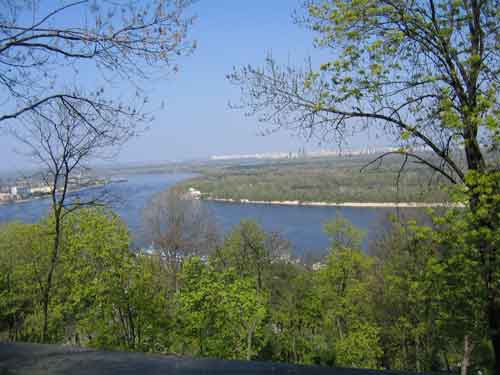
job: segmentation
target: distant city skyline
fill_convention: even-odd
[[[124,145],[117,158],[109,162],[126,163],[145,163],[207,159],[214,155],[284,152],[293,152],[304,146],[309,151],[325,148],[334,149],[334,144],[319,145],[313,141],[308,142],[285,131],[266,136],[259,136],[259,125],[257,119],[245,117],[241,111],[230,109],[228,102],[238,102],[239,90],[228,83],[225,77],[233,68],[248,64],[261,66],[267,54],[272,53],[280,62],[301,64],[310,56],[314,64],[322,62],[329,58],[326,52],[313,48],[313,33],[293,23],[292,12],[300,7],[301,0],[258,0],[251,3],[245,3],[228,0],[219,0],[215,2],[199,1],[189,10],[198,17],[190,33],[192,39],[197,41],[198,46],[193,55],[179,59],[180,72],[166,80],[154,80],[144,88],[150,95],[152,108],[161,110],[154,111],[155,118],[148,131]],[[0,170],[17,170],[36,166],[21,151],[20,144],[2,131],[0,138]],[[376,134],[366,134],[352,139],[346,147],[357,148],[391,146],[386,137],[378,138]]]

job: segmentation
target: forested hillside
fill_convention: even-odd
[[[110,211],[96,208],[82,209],[67,215],[60,245],[60,257],[53,276],[48,318],[48,331],[43,341],[104,349],[114,349],[230,359],[252,359],[331,366],[428,371],[456,370],[465,361],[474,369],[486,371],[493,362],[480,298],[471,286],[479,281],[477,263],[461,263],[465,237],[461,230],[468,224],[457,219],[463,214],[450,212],[447,220],[438,219],[433,227],[394,223],[365,254],[361,249],[362,232],[340,217],[330,222],[323,228],[332,240],[328,255],[320,262],[311,265],[292,258],[286,239],[275,233],[265,233],[256,222],[243,221],[221,240],[206,226],[214,219],[199,213],[196,202],[180,200],[171,193],[163,196],[163,207],[156,200],[153,208],[168,207],[168,211],[151,208],[149,218],[167,231],[152,231],[155,247],[147,251],[130,249],[130,236],[121,220]],[[52,217],[35,224],[10,223],[0,227],[0,339],[41,342],[43,337],[43,312],[47,273],[50,267]],[[194,227],[203,234],[194,240],[190,235]],[[176,223],[174,232],[161,225]],[[464,344],[472,349],[464,352]]]

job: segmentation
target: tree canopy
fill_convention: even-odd
[[[190,53],[194,44],[188,41],[187,33],[193,19],[185,14],[190,0],[163,0],[139,3],[127,0],[111,1],[98,1],[85,0],[63,1],[30,0],[26,1],[3,0],[0,18],[0,83],[3,108],[0,114],[0,124],[18,127],[27,115],[48,116],[57,102],[90,122],[95,117],[114,124],[133,128],[147,118],[144,108],[147,98],[140,85],[156,74],[164,75],[175,70],[178,57]],[[125,81],[134,83],[130,88],[131,96],[121,98],[110,88],[109,83],[121,83]],[[94,73],[95,79],[90,81],[85,77],[90,72]]]
[[[371,129],[386,135],[399,145],[400,149],[379,156],[376,160],[381,161],[389,154],[402,155],[398,177],[410,162],[423,164],[454,185],[457,201],[466,204],[470,214],[465,216],[467,244],[475,250],[462,252],[462,262],[476,261],[475,254],[479,254],[482,284],[471,284],[479,295],[484,292],[484,309],[489,325],[489,334],[496,358],[496,373],[500,373],[500,300],[496,281],[500,265],[497,240],[500,224],[500,166],[499,162],[500,100],[498,88],[500,67],[500,18],[497,1],[449,1],[445,0],[411,1],[383,1],[307,0],[304,7],[306,12],[297,14],[297,21],[315,33],[314,45],[331,53],[330,58],[317,66],[310,63],[304,67],[282,66],[270,56],[261,67],[247,66],[233,71],[227,78],[241,89],[241,102],[248,115],[254,115],[269,126],[268,131],[285,128],[310,137],[316,136],[323,141],[345,142],[350,135]]]

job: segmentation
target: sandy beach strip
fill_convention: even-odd
[[[292,201],[265,201],[242,199],[221,198],[211,197],[206,197],[202,200],[231,203],[248,204],[276,205],[297,206],[307,206],[330,207],[348,207],[371,208],[423,208],[446,207],[450,208],[455,207],[464,207],[463,205],[445,202],[317,202],[290,200]]]

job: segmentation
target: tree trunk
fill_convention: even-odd
[[[55,229],[54,240],[47,278],[45,287],[43,293],[42,301],[43,309],[43,327],[41,340],[44,344],[48,339],[48,318],[53,276],[57,261],[60,243],[60,236],[61,232],[60,221],[61,221],[60,212],[56,211],[55,216]]]
[[[495,360],[494,365],[494,370],[493,374],[500,375],[500,304],[494,300],[490,302],[489,315],[489,319],[490,337],[494,352],[494,356]]]
[[[494,375],[500,375],[500,297],[495,285],[496,283],[494,279],[498,262],[498,250],[494,244],[488,243],[488,240],[481,237],[477,243],[478,249],[481,253],[482,273],[488,298],[486,309],[487,307],[488,326],[490,334],[490,339],[494,353]],[[487,215],[478,213],[484,204],[481,200],[480,192],[474,191],[476,187],[482,188],[482,186],[468,186],[472,193],[469,199],[470,210],[477,219],[475,223],[476,228],[488,228],[492,233],[496,233],[500,228],[497,212],[498,208],[494,198],[500,193],[500,184],[495,173],[490,175],[492,180],[489,183],[492,190],[489,194],[490,199],[486,198],[491,206],[486,206],[489,211]],[[467,127],[465,149],[469,171],[474,171],[484,175],[488,174],[484,158],[477,140],[477,130],[472,131],[473,127]]]
[[[464,345],[463,356],[461,364],[461,375],[467,375],[468,373],[468,369],[470,365],[470,359],[473,347],[474,346],[470,343],[470,339],[469,335],[465,335],[464,338]]]
[[[255,330],[257,323],[257,319],[254,319],[250,326],[248,330],[247,337],[247,353],[246,358],[247,360],[251,360],[251,356],[252,352],[251,350],[252,346],[253,333]]]
[[[415,366],[416,372],[421,372],[420,357],[419,342],[417,338],[415,341]]]

